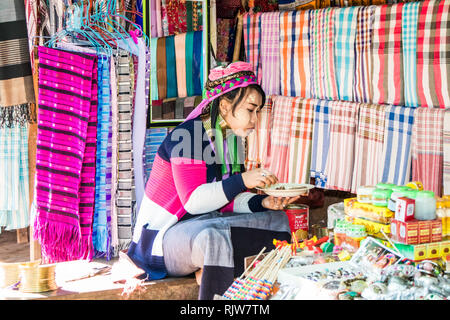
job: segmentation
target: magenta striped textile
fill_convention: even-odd
[[[374,15],[373,42],[373,71],[372,75],[373,97],[372,103],[376,104],[381,104],[404,105],[403,59],[402,36],[402,10],[404,3],[398,3],[400,4],[376,6]]]
[[[353,175],[352,186],[352,191],[354,194],[359,186],[375,185],[380,182],[382,178],[383,168],[382,156],[383,154],[385,122],[386,112],[386,106],[382,105],[361,104],[359,110],[359,118],[355,144],[355,155]]]
[[[330,101],[331,108],[330,119],[330,145],[325,172],[327,179],[326,188],[344,191],[350,191],[351,187],[355,153],[355,139],[358,120],[358,116],[359,104],[351,102]]]
[[[90,259],[93,253],[92,240],[92,223],[95,189],[95,168],[97,117],[97,57],[93,55],[66,51],[39,46],[39,98],[36,174],[36,215],[34,223],[34,237],[41,243],[43,259],[49,263],[78,259]]]
[[[261,84],[262,74],[261,70],[260,57],[260,51],[261,37],[260,30],[261,16],[261,12],[253,14],[247,13],[243,15],[243,30],[245,50],[246,58],[246,62],[253,64],[253,73],[257,76],[257,80],[258,84]]]
[[[280,51],[279,47],[280,41],[279,37],[280,33],[280,12],[268,12],[266,13],[262,13],[261,18],[261,60],[260,58],[262,76],[261,85],[266,95],[280,94]]]
[[[420,107],[450,108],[450,25],[449,21],[450,5],[450,1],[433,1],[420,1],[417,31],[417,89],[419,104]]]
[[[414,115],[414,123],[412,133],[411,151],[412,153],[412,179],[423,183],[424,190],[432,190],[436,195],[441,196],[443,183],[443,157],[444,151],[443,136],[444,132],[443,129],[445,110],[434,108],[416,108]]]

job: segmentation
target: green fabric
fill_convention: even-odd
[[[194,96],[194,92],[193,79],[192,77],[193,73],[193,52],[194,43],[193,45],[194,33],[192,32],[187,32],[186,35],[186,49],[185,53],[186,61],[185,59],[186,67],[186,80],[187,96],[189,97]]]

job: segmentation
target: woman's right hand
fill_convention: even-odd
[[[278,181],[277,177],[272,173],[266,169],[258,168],[242,173],[243,182],[248,189],[252,189],[256,187],[264,188],[277,183]]]

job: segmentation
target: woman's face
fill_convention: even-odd
[[[245,95],[241,101],[236,107],[233,114],[232,109],[232,103],[224,98],[220,102],[220,113],[223,118],[232,131],[238,136],[245,137],[251,133],[253,129],[255,129],[257,118],[257,113],[262,107],[262,95],[255,89],[251,88],[247,90]]]

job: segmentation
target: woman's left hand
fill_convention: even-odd
[[[265,208],[272,210],[284,210],[286,206],[294,202],[300,198],[300,196],[292,197],[280,197],[268,196],[262,200],[262,206]]]

